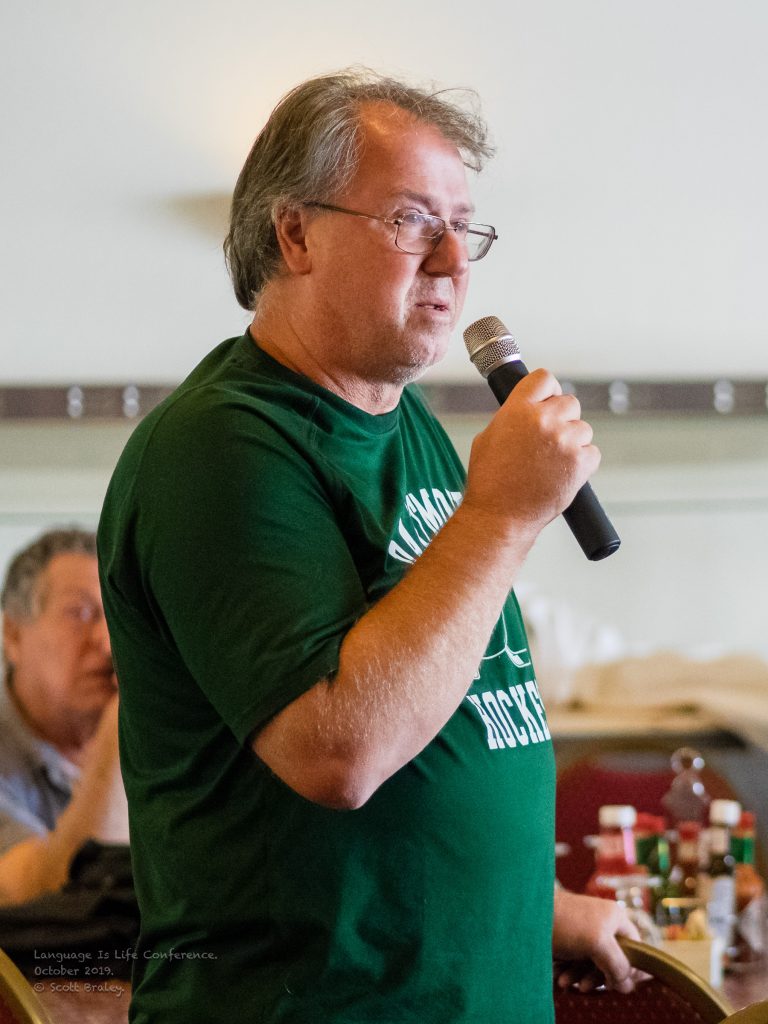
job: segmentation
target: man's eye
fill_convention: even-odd
[[[398,216],[403,225],[410,227],[423,228],[430,218],[428,218],[422,214],[414,212],[405,212]]]
[[[89,623],[94,621],[97,615],[97,611],[92,605],[72,605],[66,606],[63,610],[64,615],[68,620],[80,623]]]
[[[460,220],[456,221],[453,221],[451,226],[456,233],[463,236],[467,234],[470,228],[470,223]]]

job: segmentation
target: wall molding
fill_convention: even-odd
[[[564,390],[577,395],[586,414],[604,413],[623,418],[650,416],[698,415],[716,417],[768,415],[768,378],[721,378],[704,379],[561,379]],[[151,383],[127,383],[123,384],[20,385],[0,386],[0,421],[59,420],[128,420],[140,418],[172,392],[174,385]],[[483,382],[434,382],[422,384],[434,412],[444,415],[484,415],[494,411],[497,403]]]

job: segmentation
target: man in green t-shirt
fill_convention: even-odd
[[[512,585],[540,530],[566,507],[600,460],[578,406],[543,369],[527,376],[474,443],[467,478],[448,440],[410,383],[442,357],[463,306],[471,262],[485,256],[496,236],[493,227],[475,223],[466,174],[491,153],[481,121],[437,95],[368,73],[345,72],[305,82],[284,98],[255,142],[236,186],[226,251],[238,301],[255,315],[247,332],[220,344],[133,434],[110,485],[99,530],[102,586],[121,692],[121,760],[129,802],[135,878],[142,914],[131,1011],[133,1024],[239,1021],[263,1024],[551,1024],[552,959],[595,961],[581,976],[584,988],[601,976],[623,991],[634,984],[615,935],[636,934],[623,909],[609,902],[554,891],[554,770],[551,739]]]

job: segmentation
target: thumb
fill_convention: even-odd
[[[634,986],[634,973],[628,957],[620,942],[619,936],[638,941],[640,937],[638,930],[632,921],[628,918],[618,924],[614,934],[608,937],[608,941],[595,953],[595,962],[605,976],[607,987],[625,993],[631,991]]]

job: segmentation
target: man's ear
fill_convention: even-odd
[[[18,659],[20,644],[20,623],[15,620],[6,614],[3,618],[3,652],[7,660],[11,665],[15,665]]]
[[[289,207],[278,211],[275,216],[274,225],[283,260],[290,274],[307,274],[311,268],[311,259],[305,238],[309,215],[307,209],[300,207]]]

